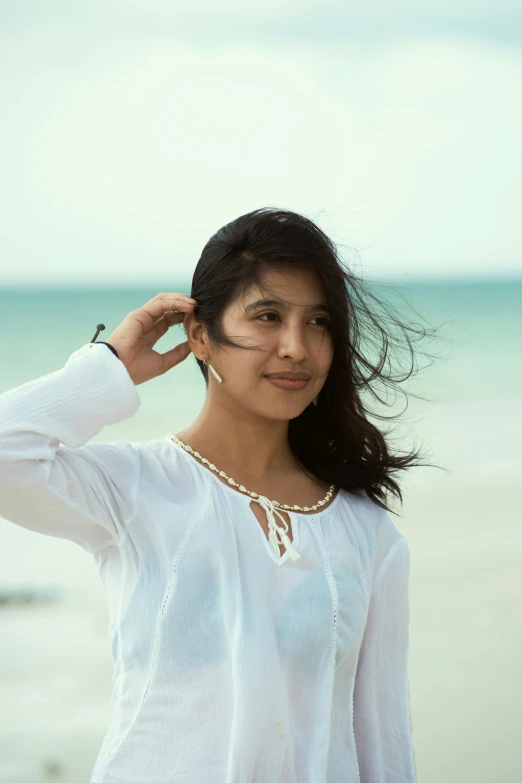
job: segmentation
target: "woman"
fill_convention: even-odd
[[[114,673],[113,716],[93,772],[91,783],[411,783],[415,778],[408,691],[409,549],[384,503],[386,490],[402,495],[391,473],[414,464],[417,452],[400,457],[391,454],[383,434],[369,421],[362,397],[375,379],[391,383],[383,370],[389,338],[361,297],[362,283],[343,268],[333,244],[313,222],[293,212],[267,207],[242,216],[210,238],[194,272],[191,294],[161,293],[127,316],[105,343],[89,343],[73,353],[63,368],[0,396],[0,515],[26,528],[74,541],[93,555],[107,594]],[[135,415],[141,402],[135,387],[181,364],[192,352],[208,386],[200,416],[185,429],[148,442],[88,443],[103,427]],[[385,342],[384,354],[372,363],[362,352],[363,320],[368,314]],[[152,348],[171,326],[182,322],[188,340],[162,355]]]

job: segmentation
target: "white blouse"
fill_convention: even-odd
[[[409,605],[408,589],[410,560],[408,543],[388,514],[363,492],[357,495],[340,490],[325,508],[312,514],[289,511],[294,547],[301,558],[276,555],[250,506],[251,498],[227,484],[168,436],[147,442],[87,443],[106,426],[133,416],[140,406],[139,394],[122,362],[103,344],[89,343],[73,353],[63,368],[0,395],[0,515],[30,530],[71,540],[92,554],[107,595],[114,676],[113,714],[91,777],[91,783],[411,783],[416,781],[408,691]]]

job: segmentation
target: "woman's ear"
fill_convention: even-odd
[[[206,356],[206,351],[208,347],[208,341],[206,329],[204,324],[196,320],[193,312],[187,312],[183,321],[183,328],[186,334],[190,349],[195,356],[200,359],[204,356]]]

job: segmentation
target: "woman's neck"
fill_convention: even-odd
[[[280,421],[246,415],[241,412],[234,413],[220,406],[217,411],[215,406],[205,405],[195,421],[177,435],[185,443],[190,445],[204,457],[215,463],[218,468],[233,476],[235,470],[238,475],[256,477],[263,476],[275,480],[299,469],[288,443],[288,420]]]

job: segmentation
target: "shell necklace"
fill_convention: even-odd
[[[173,440],[186,451],[190,453],[211,470],[226,480],[231,486],[248,495],[264,509],[268,520],[268,541],[276,556],[280,557],[279,545],[283,545],[294,562],[302,557],[295,549],[287,534],[289,529],[287,522],[278,509],[305,512],[312,512],[328,503],[336,487],[332,484],[324,498],[311,507],[294,505],[281,504],[264,496],[249,490],[236,482],[223,471],[219,470],[216,466],[207,459],[203,457],[189,445],[185,444],[174,434],[168,432],[167,436]],[[276,522],[275,515],[279,517],[283,523],[284,527],[280,527]]]

